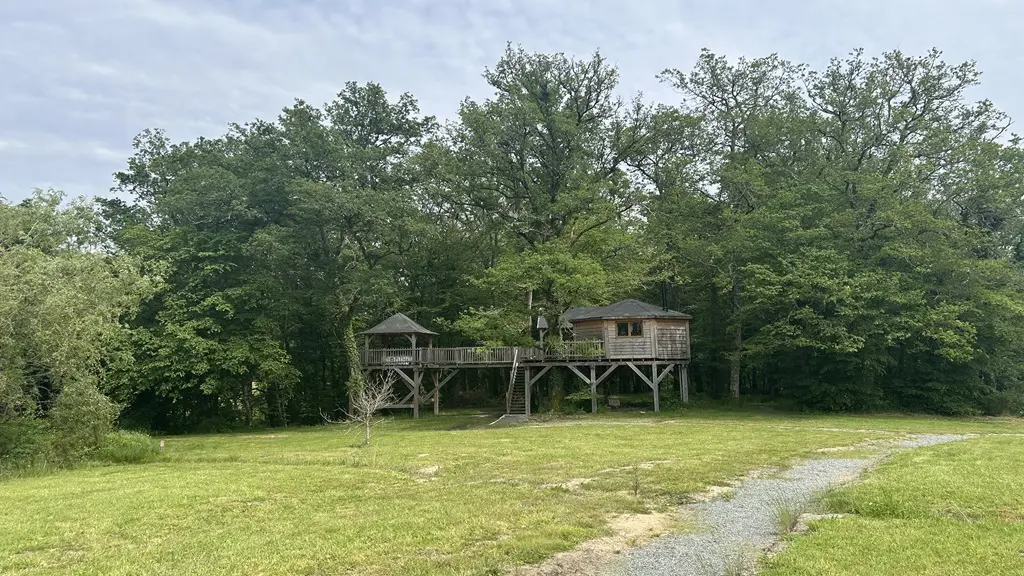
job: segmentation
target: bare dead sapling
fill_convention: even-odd
[[[381,419],[376,416],[379,411],[394,403],[394,391],[396,380],[396,375],[389,371],[374,379],[368,379],[358,388],[352,391],[349,411],[341,410],[350,422],[358,422],[364,429],[364,439],[361,446],[365,447],[370,444],[372,427]],[[324,419],[329,423],[335,423],[330,418],[324,415]]]

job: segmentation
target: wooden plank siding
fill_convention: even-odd
[[[628,319],[604,320],[605,338],[605,348],[608,359],[637,359],[654,357],[654,330],[655,320],[643,320],[643,335],[620,337],[617,333],[617,322],[632,322]]]
[[[593,320],[591,321],[585,321],[575,324],[573,328],[574,340],[578,341],[585,340],[604,340],[603,330],[605,321],[601,320]]]
[[[689,358],[690,354],[688,320],[666,320],[662,319],[657,322],[657,354],[659,358]]]

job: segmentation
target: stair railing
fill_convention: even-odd
[[[511,410],[512,395],[513,393],[518,366],[518,348],[514,349],[510,380],[506,396],[506,414],[509,414]]]

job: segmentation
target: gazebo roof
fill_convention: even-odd
[[[562,319],[571,323],[588,320],[611,319],[631,319],[662,318],[693,319],[690,315],[680,312],[663,308],[633,299],[628,299],[607,306],[599,307],[580,307],[567,310]]]
[[[414,334],[435,335],[438,334],[423,327],[402,313],[396,313],[374,327],[359,333],[363,335],[410,335]]]

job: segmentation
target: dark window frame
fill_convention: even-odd
[[[616,320],[616,337],[621,338],[641,338],[645,337],[642,320]]]

